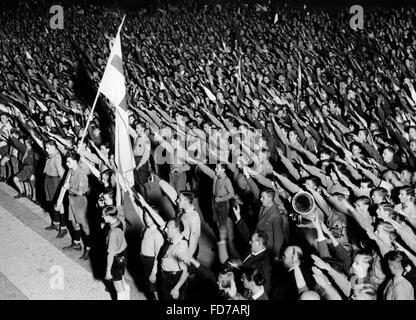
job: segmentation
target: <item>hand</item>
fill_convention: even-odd
[[[237,221],[241,219],[241,211],[240,207],[236,202],[234,206],[233,204],[233,212],[235,216]]]
[[[321,258],[313,254],[311,256],[314,261],[315,264],[318,268],[326,270],[330,271],[331,267],[328,263],[324,262]]]
[[[105,280],[112,280],[112,277],[111,272],[107,272],[105,278]]]
[[[405,223],[399,223],[396,221],[390,218],[389,217],[386,221],[390,223],[396,230],[399,235],[402,234],[406,233],[413,236],[414,234],[412,228],[410,227]]]
[[[405,78],[404,81],[404,82],[409,88],[413,87],[413,86],[409,78]]]
[[[62,208],[62,203],[57,203],[55,206],[55,211],[56,211],[60,212]]]
[[[322,272],[319,268],[315,267],[312,267],[313,275],[314,278],[317,284],[324,288],[331,285],[326,275],[322,273]]]
[[[409,251],[405,249],[402,245],[395,241],[392,243],[396,246],[397,250],[399,250],[406,253],[407,252]]]
[[[191,157],[186,157],[186,161],[191,164],[198,164],[198,161]]]
[[[300,166],[304,167],[305,165],[303,158],[301,156],[297,156],[295,159],[295,161],[297,161]],[[296,149],[296,148],[297,147],[293,148]]]
[[[175,299],[175,300],[179,298],[179,288],[178,290],[175,286],[171,291],[170,293],[173,299]]]
[[[156,282],[156,272],[152,272],[149,277],[149,282],[153,284],[157,283]]]
[[[247,173],[251,176],[255,176],[259,174],[259,173],[247,167],[245,167],[247,171]]]
[[[246,178],[250,178],[250,175],[247,169],[248,169],[245,165],[242,170],[243,170],[243,173]]]

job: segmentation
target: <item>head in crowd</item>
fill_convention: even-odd
[[[140,136],[144,135],[145,133],[146,128],[144,123],[136,120],[133,125],[137,134]]]
[[[305,185],[306,189],[313,191],[317,191],[320,185],[320,180],[318,177],[314,176],[310,176],[306,178],[305,177],[304,187]]]
[[[389,163],[393,162],[394,158],[395,152],[394,148],[390,147],[385,147],[382,154],[383,160],[385,163]]]
[[[250,243],[249,241],[251,251],[253,254],[257,254],[265,250],[266,250],[268,239],[267,233],[261,230],[256,230],[251,237]]]
[[[108,188],[100,195],[98,204],[99,204],[100,207],[102,207],[114,205],[115,201],[114,200],[114,192],[112,188]]]
[[[105,222],[105,223],[110,224],[117,223],[115,222],[119,221],[119,215],[118,211],[116,207],[112,205],[105,207],[102,212],[102,216]]]
[[[0,121],[2,125],[3,123],[3,125],[7,123],[9,121],[9,117],[5,114],[1,114],[0,117]]]
[[[260,200],[262,205],[262,206],[267,207],[274,205],[275,191],[272,189],[267,189],[261,192]]]
[[[218,274],[217,284],[219,290],[225,299],[233,299],[237,294],[239,290],[239,287],[237,283],[237,279],[239,279],[240,272],[235,268],[225,263],[221,268]]]
[[[185,211],[192,207],[193,200],[195,196],[193,192],[187,191],[181,191],[178,196],[177,202],[179,209],[185,210]]]
[[[227,167],[226,164],[222,163],[218,163],[215,168],[215,173],[217,177],[223,177],[225,176]]]
[[[45,149],[48,155],[51,156],[58,152],[57,147],[57,145],[55,141],[54,140],[50,140],[45,143]]]
[[[401,204],[408,205],[414,205],[415,199],[415,192],[413,187],[407,186],[403,186],[405,187],[400,188],[399,195],[399,200]]]
[[[185,228],[183,223],[181,219],[177,216],[176,218],[169,220],[164,230],[166,236],[169,241],[173,241],[183,236],[182,233],[183,233]]]
[[[259,289],[265,282],[266,281],[263,275],[260,271],[255,268],[249,267],[247,267],[242,269],[242,273],[243,287],[247,289],[254,293],[256,293]]]
[[[371,198],[374,204],[379,204],[383,202],[386,202],[388,198],[388,192],[385,188],[379,187],[374,189],[373,189],[371,193]]]
[[[101,182],[105,188],[108,188],[114,185],[114,174],[112,170],[111,169],[107,169],[101,173]]]
[[[355,201],[355,208],[359,211],[364,212],[368,212],[368,210],[371,204],[371,200],[369,197],[363,196],[359,196]]]
[[[387,245],[391,246],[394,241],[396,241],[397,236],[395,228],[389,223],[387,222],[382,222],[378,224],[376,229],[376,233],[381,240],[383,242]]]
[[[71,169],[75,170],[78,168],[78,164],[80,160],[80,155],[74,151],[70,151],[66,156],[66,164],[69,169]]]
[[[405,271],[406,268],[409,264],[409,260],[405,254],[403,252],[395,250],[392,250],[387,253],[384,257],[388,264],[389,269],[392,275],[397,278],[398,277],[402,276]]]
[[[376,209],[377,216],[381,219],[386,220],[384,219],[389,218],[393,215],[394,211],[394,207],[392,204],[385,202],[381,203],[380,202],[377,206],[377,211]]]
[[[288,269],[290,269],[297,265],[301,264],[303,260],[303,252],[301,248],[297,246],[288,246],[284,251],[282,259],[284,267]]]
[[[100,150],[105,156],[109,156],[111,148],[110,149],[110,144],[107,142],[105,142],[100,145]]]
[[[351,273],[358,277],[358,278],[363,279],[367,277],[370,269],[373,263],[373,256],[369,253],[365,251],[359,251],[355,254],[351,268]]]

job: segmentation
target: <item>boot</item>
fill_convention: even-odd
[[[50,223],[52,224],[44,229],[48,231],[54,231],[52,230],[59,231],[59,225],[52,223]]]
[[[86,248],[83,254],[79,259],[82,260],[89,260],[90,254],[90,248],[87,249]]]
[[[15,196],[13,197],[16,199],[23,198],[21,197],[26,197],[26,193],[24,191],[23,193],[19,193]]]
[[[81,251],[82,249],[82,247],[80,243],[76,243],[74,241],[71,245],[63,248],[63,251],[68,251],[72,250]]]
[[[59,232],[56,238],[61,238],[61,239],[65,237],[65,236],[68,232],[67,228],[60,228]]]

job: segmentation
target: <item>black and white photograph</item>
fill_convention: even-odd
[[[278,306],[290,302],[302,305],[302,300],[345,301],[354,308],[354,300],[415,300],[416,291],[416,0],[47,0],[0,0],[0,301],[102,301],[135,300],[136,313],[146,300],[162,319],[220,318],[255,319],[256,310],[280,315]]]

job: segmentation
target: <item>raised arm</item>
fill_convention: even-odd
[[[208,166],[201,162],[190,158],[187,158],[187,161],[192,164],[196,164],[201,170],[203,172],[207,175],[212,179],[214,179],[216,175],[214,170],[210,169]]]
[[[326,275],[322,273],[320,269],[316,267],[312,267],[313,275],[314,278],[317,284],[323,288],[325,292],[322,297],[326,300],[342,300],[341,296],[340,295],[336,289],[334,288]]]
[[[357,163],[357,165],[365,176],[369,178],[372,181],[375,186],[379,186],[381,182],[381,179],[379,177],[369,170],[363,167],[361,164]]]
[[[290,191],[288,192],[294,193],[294,194],[299,192],[303,190],[297,185],[284,176],[279,174],[274,171],[273,172],[273,173],[279,181],[280,181],[284,188],[285,188]]]
[[[338,176],[342,182],[346,185],[351,188],[356,196],[359,196],[359,191],[360,193],[359,187],[352,183],[350,179],[340,171],[337,165],[335,165],[335,170]]]
[[[299,145],[294,144],[290,144],[289,147],[295,150],[300,153],[304,154],[309,160],[310,161],[315,165],[319,162],[319,160],[313,153]]]
[[[317,256],[312,254],[311,256],[314,261],[315,264],[319,269],[326,270],[331,278],[333,279],[335,283],[341,290],[345,296],[349,297],[351,292],[352,287],[351,286],[351,282],[345,276],[334,269],[332,268],[330,264],[325,262],[320,258]]]
[[[159,185],[164,192],[168,197],[173,204],[176,205],[176,202],[178,198],[178,195],[175,189],[169,183],[162,179],[159,181]]]
[[[272,117],[272,119],[276,133],[281,141],[284,143],[282,144],[288,145],[289,143],[289,142],[286,135],[277,123],[274,117]]]
[[[214,124],[218,127],[224,129],[226,129],[223,123],[220,121],[214,116],[209,112],[207,110],[203,109],[202,110],[207,116],[211,121]]]
[[[283,153],[280,148],[276,147],[276,149],[277,151],[281,161],[284,165],[288,171],[291,176],[296,180],[300,180],[300,176],[298,172],[289,159],[285,157]]]

